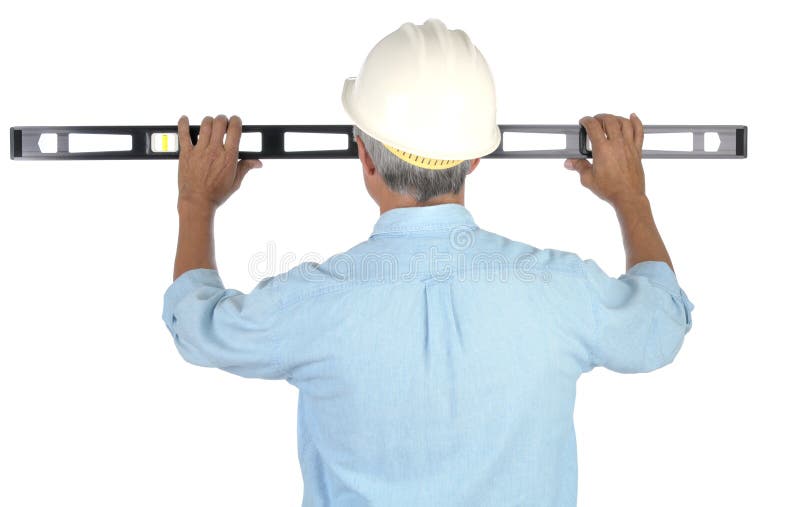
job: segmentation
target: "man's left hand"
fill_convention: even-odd
[[[207,115],[202,121],[198,135],[197,143],[193,144],[190,137],[188,118],[184,115],[178,121],[179,148],[179,169],[178,173],[179,201],[191,202],[210,207],[214,210],[224,203],[240,186],[245,175],[251,168],[259,168],[263,166],[260,160],[254,159],[238,160],[239,146],[242,130],[242,120],[234,114],[229,121],[225,115],[218,115],[215,119]],[[223,135],[226,139],[223,145]]]

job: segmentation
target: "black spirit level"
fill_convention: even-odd
[[[179,155],[177,125],[155,126],[26,126],[10,128],[10,157],[14,160],[111,160],[177,159]],[[351,125],[243,125],[242,132],[260,134],[260,149],[249,151],[240,150],[239,159],[312,159],[357,158],[358,153]],[[502,134],[501,143],[496,150],[483,158],[592,158],[591,145],[584,127],[580,125],[550,125],[507,124],[498,126]],[[643,149],[641,158],[682,158],[687,159],[722,158],[747,158],[747,127],[739,125],[644,125],[645,146],[649,138],[647,134],[680,133],[691,134],[691,149],[669,150]],[[346,147],[341,149],[307,150],[286,150],[285,135],[291,133],[347,135]],[[504,149],[508,133],[533,134],[563,134],[563,148],[527,149]],[[72,136],[111,135],[128,139],[124,149],[96,151],[82,151],[75,148]],[[197,140],[200,125],[190,126],[190,136],[193,143]],[[49,143],[43,144],[42,139],[49,139]]]

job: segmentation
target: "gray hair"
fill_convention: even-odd
[[[401,159],[388,150],[381,142],[362,131],[358,126],[353,125],[353,135],[362,139],[366,150],[384,181],[391,190],[403,194],[409,195],[419,202],[425,202],[439,195],[450,193],[458,193],[463,185],[467,174],[472,164],[472,160],[465,160],[459,164],[448,169],[432,170],[415,166]]]

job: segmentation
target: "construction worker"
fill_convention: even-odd
[[[692,304],[680,287],[650,210],[641,160],[643,125],[639,118],[601,114],[580,119],[591,141],[593,160],[570,159],[564,165],[580,174],[580,183],[612,206],[619,220],[627,258],[626,273],[613,279],[593,261],[565,251],[537,248],[482,229],[464,205],[465,178],[500,144],[493,79],[483,56],[462,30],[449,30],[439,19],[429,19],[422,25],[407,23],[380,41],[368,55],[358,76],[345,81],[342,104],[350,117],[366,188],[381,212],[368,239],[322,263],[304,262],[282,274],[265,278],[248,294],[224,287],[214,261],[213,222],[215,211],[240,185],[245,174],[261,161],[237,160],[242,121],[238,116],[204,117],[196,144],[190,140],[187,117],[179,119],[179,236],[173,281],[164,295],[163,318],[183,359],[196,365],[219,368],[243,377],[286,380],[299,390],[297,450],[304,481],[303,506],[575,506],[577,497],[576,441],[573,420],[576,380],[598,365],[619,372],[647,372],[672,363],[691,325]]]

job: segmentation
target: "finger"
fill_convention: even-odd
[[[626,143],[631,144],[635,143],[634,138],[633,126],[630,120],[626,118],[621,118],[620,120],[622,131],[623,137]]]
[[[600,122],[595,118],[588,116],[582,118],[579,122],[586,130],[590,140],[593,146],[598,145],[607,140]]]
[[[227,129],[228,123],[227,116],[220,114],[215,117],[213,121],[212,132],[209,141],[210,145],[217,146],[217,145],[222,146],[223,142],[223,137]]]
[[[641,121],[635,113],[631,113],[631,122],[633,127],[635,144],[641,151],[643,144],[643,138],[644,134],[643,129],[643,125]]]
[[[180,117],[178,124],[179,152],[186,152],[190,151],[193,145],[190,137],[189,130],[189,121],[187,116],[184,115]]]
[[[240,117],[233,115],[229,120],[225,144],[225,149],[229,151],[236,151],[238,154],[238,149],[242,131],[242,122]]]
[[[204,148],[208,145],[211,132],[213,118],[211,116],[207,116],[203,118],[199,131],[197,142],[195,146],[199,148]]]
[[[606,135],[609,140],[615,139],[622,136],[621,127],[618,120],[616,116],[608,114],[601,114],[596,116],[601,122]]]

